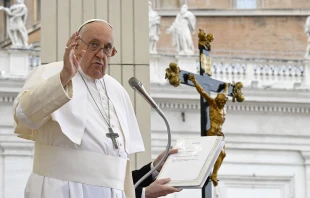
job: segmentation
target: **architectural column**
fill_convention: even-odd
[[[1,170],[0,174],[2,179],[0,183],[0,187],[1,189],[0,194],[0,198],[9,198],[14,197],[18,198],[24,196],[24,191],[27,180],[32,170],[33,148],[33,143],[26,141],[17,140],[17,138],[13,135],[7,135],[1,136],[2,142],[1,140],[0,145],[2,152],[0,158],[1,165],[0,166]]]
[[[310,151],[305,151],[303,152],[302,153],[302,154],[305,160],[305,170],[306,174],[305,172],[306,176],[306,198],[310,198]]]

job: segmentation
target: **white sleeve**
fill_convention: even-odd
[[[21,122],[29,128],[36,129],[40,127],[48,120],[51,113],[58,109],[72,98],[73,93],[72,86],[72,82],[68,83],[68,86],[64,87],[62,86],[59,72],[49,78],[36,84],[36,85],[29,88],[21,92],[14,103],[18,105],[13,110],[17,123]]]
[[[152,179],[155,180],[159,173],[157,170],[154,170],[153,174],[152,172]],[[142,189],[141,198],[145,198],[145,188]],[[151,170],[153,167],[154,169],[153,161],[150,165]]]
[[[155,169],[153,173],[152,171],[152,179],[155,180],[159,174],[160,173],[156,170]],[[150,166],[151,166],[151,169],[154,168],[153,161]]]
[[[145,188],[142,189],[141,198],[145,198]]]

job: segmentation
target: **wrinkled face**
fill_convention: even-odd
[[[219,93],[215,99],[216,102],[218,107],[221,109],[224,108],[225,104],[226,104],[227,98],[224,94],[220,93],[220,95]]]
[[[113,31],[111,27],[107,24],[102,22],[91,22],[93,23],[86,24],[81,30],[79,34],[81,36],[81,40],[78,42],[77,51],[85,50],[86,52],[81,62],[81,68],[85,74],[89,76],[94,79],[98,79],[102,78],[105,74],[107,68],[111,58],[107,56],[102,49],[95,51],[90,51],[87,45],[95,46],[99,46],[101,48],[113,48],[114,42]],[[83,40],[84,42],[80,41]]]

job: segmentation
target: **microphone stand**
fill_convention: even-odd
[[[168,137],[168,141],[165,152],[163,156],[160,160],[157,165],[153,168],[146,174],[135,183],[135,188],[137,188],[141,182],[142,182],[148,177],[159,167],[160,167],[167,157],[170,149],[171,143],[171,136],[170,127],[168,122],[164,114],[154,101],[147,93],[144,88],[141,82],[140,82],[136,79],[133,76],[129,81],[129,83],[133,89],[139,93],[157,112],[163,119],[166,125],[167,129]],[[133,86],[131,82],[131,81],[135,80],[139,82],[135,85],[137,86]],[[139,86],[139,88],[136,87]]]

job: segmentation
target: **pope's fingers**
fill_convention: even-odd
[[[72,42],[72,40],[76,35],[76,31],[75,34],[74,32],[68,40],[66,44],[67,48]]]
[[[85,50],[81,50],[78,54],[79,60],[79,62],[82,60],[86,52]]]
[[[176,148],[172,149],[170,149],[168,154],[173,154],[178,152],[178,149]]]
[[[170,149],[168,153],[168,155],[173,154],[178,152],[178,149],[176,148],[174,149]],[[160,155],[160,158],[163,157],[163,156],[165,152],[164,150]]]
[[[65,51],[65,55],[70,55],[71,50],[78,44],[76,43],[72,43],[68,46],[66,46]]]
[[[80,39],[81,38],[80,35],[76,35],[76,36],[73,41],[74,42],[78,42]]]
[[[183,190],[183,189],[173,187],[169,187],[167,190],[169,191],[169,193],[179,192]]]
[[[65,51],[63,59],[64,63],[66,67],[71,67],[69,66],[71,61],[72,64],[73,62],[72,57],[74,53],[74,51],[72,50],[76,45],[76,43],[73,43],[69,45],[65,50]]]
[[[72,34],[71,39],[71,43],[75,42],[77,37],[79,36],[77,32],[76,32]]]
[[[75,54],[73,54],[72,57],[73,63],[78,70],[79,67],[79,61]]]
[[[162,178],[164,179],[160,179],[156,180],[158,184],[162,184],[160,185],[168,183],[168,182],[172,180],[169,178]]]
[[[163,186],[165,187],[165,191],[169,191],[169,193],[178,192],[182,191],[183,189],[178,188],[170,186]]]

